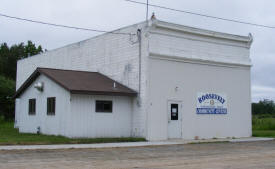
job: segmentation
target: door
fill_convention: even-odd
[[[169,139],[174,138],[182,138],[182,102],[180,101],[168,101],[168,137]]]

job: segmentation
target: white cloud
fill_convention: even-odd
[[[253,97],[252,101],[256,102],[260,100],[266,99],[275,100],[275,87],[261,86],[254,86],[253,84],[252,89],[252,99]]]

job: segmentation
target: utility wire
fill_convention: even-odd
[[[204,17],[211,18],[213,19],[226,21],[242,24],[250,25],[255,26],[267,28],[275,29],[275,26],[271,26],[265,25],[254,23],[242,21],[238,20],[230,19],[219,17],[203,14],[193,12],[184,10],[175,9],[163,6],[161,6],[153,4],[149,4],[145,3],[132,0],[124,0],[126,1],[138,4],[151,6],[153,7],[169,10],[173,11],[180,12],[193,15]]]
[[[136,35],[131,33],[116,32],[112,32],[103,30],[93,29],[78,27],[71,26],[58,24],[51,23],[45,22],[34,20],[23,18],[11,16],[3,14],[0,13],[0,16],[13,19],[24,21],[35,23],[47,25],[52,26],[67,28],[79,30],[90,31],[94,32],[107,33],[112,34],[129,35]]]

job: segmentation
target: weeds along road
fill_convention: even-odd
[[[11,169],[54,168],[76,169],[95,168],[159,168],[174,168],[189,168],[193,169],[198,168],[221,169],[219,168],[250,169],[271,169],[275,168],[275,141],[265,141],[261,142],[229,143],[213,143],[180,145],[162,146],[127,148],[86,149],[53,150],[33,150],[11,151],[0,151],[0,169]]]

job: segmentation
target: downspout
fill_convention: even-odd
[[[139,46],[139,82],[138,97],[138,106],[141,106],[141,93],[140,95],[141,91],[141,51],[142,53],[141,48],[141,29],[138,29],[137,31],[137,35]]]

